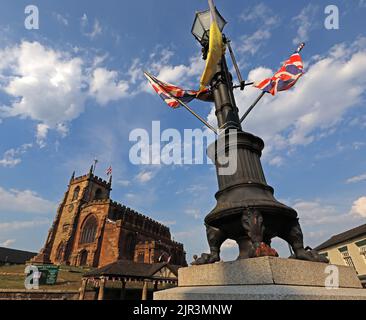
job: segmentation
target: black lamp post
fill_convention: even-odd
[[[228,70],[225,55],[224,55],[217,66],[216,75],[212,80],[211,87],[214,88],[213,95],[216,107],[216,113],[218,121],[218,125],[220,129],[226,129],[233,128],[241,130],[238,111],[239,111],[235,103],[233,92],[233,88],[232,77]],[[210,27],[211,22],[210,19],[210,9],[202,12],[197,12],[195,18],[192,29],[192,34],[202,46],[203,59],[206,60],[208,51]],[[216,10],[217,23],[221,32],[222,32],[227,23],[220,13]],[[224,43],[226,42],[225,36],[223,37]]]
[[[191,264],[201,264],[212,263],[220,260],[220,247],[225,240],[232,239],[239,243],[239,258],[247,258],[278,254],[270,247],[271,239],[277,236],[287,241],[292,248],[297,259],[327,262],[324,258],[313,251],[304,250],[302,233],[295,210],[277,201],[274,196],[274,189],[270,186],[266,182],[260,159],[264,145],[262,139],[242,130],[239,118],[239,111],[236,105],[233,90],[232,76],[229,72],[224,54],[217,65],[215,74],[211,81],[210,86],[215,104],[217,120],[220,131],[219,139],[224,139],[224,144],[216,142],[209,146],[207,151],[210,158],[215,163],[219,188],[215,196],[217,201],[215,208],[205,217],[206,234],[210,249],[210,254],[204,253]],[[192,29],[192,33],[202,46],[203,59],[207,59],[207,53],[209,49],[210,10],[197,12]],[[236,156],[229,161],[236,161],[236,171],[228,176],[220,173],[221,164],[218,160],[220,156],[228,154],[229,150],[236,149]],[[215,7],[218,26],[221,31],[227,23]],[[227,39],[223,35],[223,42],[227,44]],[[233,135],[236,139],[230,139]]]

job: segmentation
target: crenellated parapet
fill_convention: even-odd
[[[70,181],[70,185],[79,183],[86,180],[89,180],[95,183],[108,189],[112,188],[111,187],[111,181],[107,181],[99,177],[94,175],[94,174],[89,172],[89,174],[84,175],[77,177],[75,177],[73,176]]]
[[[121,220],[131,224],[137,228],[142,230],[148,233],[154,234],[169,239],[171,238],[171,236],[169,228],[157,221],[152,219],[149,217],[139,213],[132,209],[114,201],[111,201],[111,207],[113,208],[114,212],[112,216],[115,220]]]

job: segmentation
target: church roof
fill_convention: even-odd
[[[180,266],[172,265],[166,262],[150,264],[144,263],[137,263],[132,261],[126,260],[119,260],[115,262],[94,270],[88,272],[83,275],[85,277],[96,277],[107,276],[126,277],[145,278],[149,278],[153,277],[156,273],[164,267],[167,267],[176,277],[178,274],[178,270]]]
[[[8,248],[0,247],[0,263],[20,264],[24,264],[24,263],[32,258],[38,254],[36,253]]]
[[[350,240],[361,236],[366,236],[366,224],[354,228],[346,231],[335,235],[315,248],[315,250],[319,251],[330,247]]]

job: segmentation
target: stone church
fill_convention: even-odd
[[[108,182],[94,175],[92,167],[87,175],[75,177],[75,172],[71,178],[65,195],[57,210],[57,214],[50,230],[45,245],[37,256],[32,259],[32,263],[49,263],[79,266],[101,267],[118,260],[128,260],[141,263],[154,263],[167,261],[174,265],[186,266],[185,252],[182,244],[172,240],[169,228],[160,223],[110,199],[112,180],[111,176]]]

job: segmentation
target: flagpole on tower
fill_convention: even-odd
[[[92,171],[93,175],[95,172],[96,166],[98,162],[97,158],[95,158],[94,160],[93,173]]]

